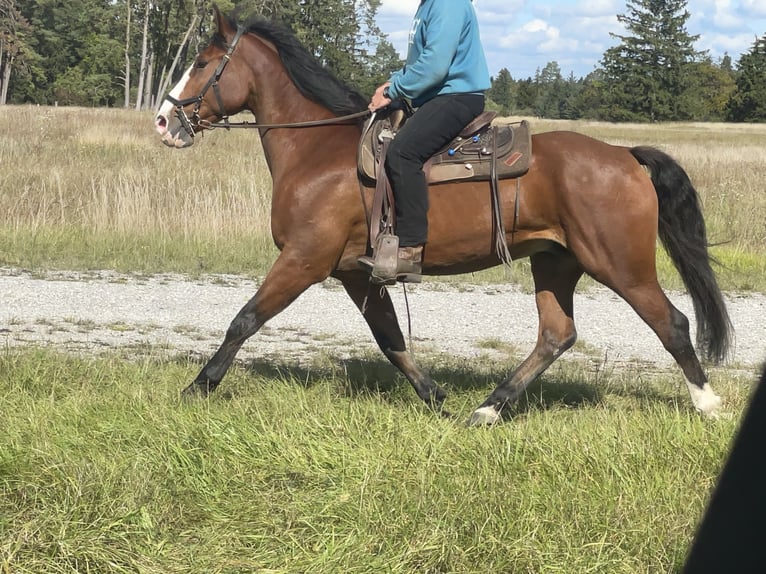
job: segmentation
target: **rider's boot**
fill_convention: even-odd
[[[376,253],[376,257],[363,256],[358,258],[359,266],[371,273],[370,282],[376,285],[391,285],[398,281],[406,283],[420,283],[422,279],[422,261],[423,245],[400,247],[396,250],[396,261],[390,261],[390,256],[382,250]],[[389,260],[384,262],[384,258]]]

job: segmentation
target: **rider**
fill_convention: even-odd
[[[385,169],[391,183],[396,207],[396,232],[399,242],[396,270],[392,277],[373,276],[374,283],[386,283],[398,279],[405,282],[420,282],[422,254],[427,238],[428,191],[423,165],[433,155],[442,149],[459,134],[461,130],[484,110],[484,91],[490,87],[490,76],[480,38],[476,14],[470,0],[421,0],[412,24],[405,67],[391,75],[389,80],[377,88],[369,105],[371,112],[384,108],[396,99],[408,99],[416,110],[389,145],[385,162]],[[375,262],[369,257],[362,257],[358,260],[363,267],[371,270]]]

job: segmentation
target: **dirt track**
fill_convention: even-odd
[[[92,352],[107,349],[137,349],[209,355],[217,348],[232,317],[257,290],[257,282],[233,276],[210,276],[195,280],[172,274],[146,277],[105,272],[94,273],[54,272],[40,274],[0,267],[0,343],[10,346],[43,345],[74,352]],[[533,348],[538,322],[533,296],[510,286],[462,285],[458,287],[426,284],[408,290],[415,352],[442,352],[468,357],[494,353],[500,341],[524,354]],[[307,361],[320,352],[343,358],[376,348],[364,320],[338,283],[328,282],[313,287],[247,342],[239,357]],[[666,366],[673,362],[658,340],[626,303],[604,288],[576,295],[575,306],[579,340],[587,345],[587,352],[611,362],[642,361]],[[746,368],[761,364],[766,357],[766,295],[755,294],[726,297],[737,337],[733,362]],[[403,330],[407,329],[405,302],[401,286],[391,288]],[[690,299],[682,294],[670,294],[675,304],[694,322]]]

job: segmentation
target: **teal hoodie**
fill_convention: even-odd
[[[414,17],[409,39],[408,53],[405,67],[390,77],[389,96],[393,99],[405,98],[412,101],[413,106],[418,107],[437,95],[457,93],[482,93],[490,87],[490,79],[487,65],[480,39],[477,19],[471,0],[422,0]]]

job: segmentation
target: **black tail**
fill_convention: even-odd
[[[727,357],[732,341],[732,327],[723,298],[710,263],[705,224],[700,207],[698,195],[685,171],[672,157],[654,148],[641,146],[630,150],[638,162],[649,169],[659,202],[659,237],[680,275],[692,299],[697,323],[697,346],[705,355],[708,360],[719,362]]]

